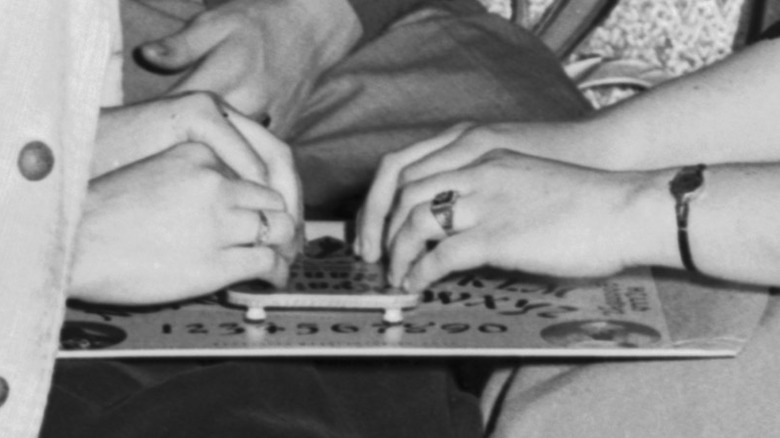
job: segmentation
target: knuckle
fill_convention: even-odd
[[[410,152],[414,145],[410,148],[401,148],[390,152],[385,155],[385,159],[388,170],[398,175],[408,165],[410,161],[416,161],[411,159],[414,152]]]
[[[487,159],[503,159],[509,156],[510,152],[506,149],[500,148],[502,149],[494,149],[483,154],[483,156]]]
[[[397,153],[392,152],[386,154],[381,158],[379,163],[378,170],[381,174],[393,170],[396,166],[398,159]]]
[[[439,243],[435,251],[431,253],[437,265],[445,269],[450,269],[454,267],[459,267],[464,265],[464,259],[468,257],[477,257],[481,250],[477,245],[469,245],[467,249],[462,245],[456,243],[451,239],[445,239]]]
[[[414,197],[416,191],[414,185],[410,184],[405,184],[400,186],[398,190],[397,201],[397,209],[401,211],[405,210],[411,207]]]
[[[259,277],[270,279],[286,278],[289,271],[289,265],[275,250],[269,247],[264,247],[262,248],[258,248],[258,253],[257,273]]]
[[[189,110],[200,115],[210,115],[221,114],[221,105],[219,96],[215,92],[199,90],[201,91],[195,91],[185,92],[180,100],[181,105],[185,110]]]
[[[280,237],[283,242],[287,242],[295,237],[296,222],[292,216],[288,214],[284,214],[279,224],[280,228]]]
[[[268,208],[274,210],[284,210],[287,208],[284,197],[279,193],[273,190],[261,189],[261,195],[267,196]]]
[[[412,212],[410,216],[410,225],[415,229],[422,229],[429,220],[429,216],[430,214],[425,206],[417,206]]]
[[[267,156],[268,159],[272,159],[276,162],[284,165],[291,169],[294,167],[294,157],[292,149],[289,145],[274,138],[270,141],[266,141],[263,146],[269,148],[270,152]]]
[[[418,171],[417,173],[415,167],[411,166],[406,166],[399,174],[399,184],[403,185],[407,185],[416,180]]]
[[[463,122],[462,127],[463,131],[460,138],[469,139],[475,137],[479,137],[485,134],[486,128],[478,125],[472,122]]]
[[[492,188],[505,186],[501,182],[504,177],[499,175],[490,165],[480,161],[477,166],[471,168],[469,174],[469,178],[474,186],[479,187],[485,187]],[[484,190],[481,192],[485,193],[490,190]]]
[[[479,164],[483,165],[483,171],[484,169],[484,164],[492,168],[500,168],[504,166],[507,162],[514,154],[512,151],[505,149],[493,149],[481,155],[477,161]]]
[[[502,134],[502,130],[500,127],[491,125],[483,125],[479,126],[473,126],[466,129],[462,136],[464,142],[470,145],[480,145],[501,144],[497,141]]]
[[[469,134],[480,137],[490,137],[497,136],[505,134],[507,130],[506,126],[499,124],[486,124],[482,125],[478,125],[472,126],[469,130]]]
[[[263,246],[254,248],[251,262],[253,267],[253,270],[258,277],[265,277],[269,272],[273,272],[277,264],[275,253],[270,247]]]
[[[452,264],[454,258],[454,254],[457,249],[451,246],[446,239],[438,243],[438,247],[433,251],[429,253],[430,261],[432,265],[440,269],[445,269]]]
[[[193,189],[203,193],[213,193],[219,191],[223,187],[224,179],[218,172],[207,169],[203,169],[198,175],[196,184],[193,184]]]
[[[193,192],[208,193],[212,193],[223,188],[223,185],[226,180],[217,167],[217,161],[212,157],[216,157],[207,146],[197,146],[200,144],[194,144],[191,146],[187,144],[187,149],[184,153],[185,169],[186,173],[182,172],[182,179],[187,178],[187,185]]]
[[[204,143],[200,142],[191,142],[187,143],[183,143],[175,147],[181,150],[184,155],[194,163],[202,165],[211,164],[217,161],[217,156],[211,147]]]

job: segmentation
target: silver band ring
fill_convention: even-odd
[[[435,196],[430,207],[431,212],[447,236],[450,236],[454,234],[454,215],[453,208],[459,196],[458,192],[452,190],[448,190],[440,193]]]
[[[254,246],[262,246],[266,244],[268,240],[270,233],[270,223],[265,213],[261,209],[258,213],[260,222],[257,234],[255,239]]]

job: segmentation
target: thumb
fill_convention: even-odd
[[[160,39],[141,45],[138,52],[143,61],[150,67],[165,71],[174,72],[186,69],[203,57],[221,42],[224,36],[213,24],[215,20],[204,20],[199,16],[182,29],[175,33]]]

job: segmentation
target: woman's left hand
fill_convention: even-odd
[[[534,156],[596,168],[619,168],[618,163],[625,155],[622,151],[628,148],[608,140],[586,120],[539,123],[507,123],[480,125],[464,123],[454,126],[438,135],[384,156],[379,166],[365,204],[360,212],[356,229],[355,252],[368,262],[376,262],[386,253],[388,241],[383,236],[385,221],[393,207],[394,193],[403,190],[404,186],[440,173],[453,170],[467,165],[492,150],[504,149]]]
[[[641,181],[641,174],[608,172],[536,158],[499,148],[487,153],[473,163],[455,170],[447,171],[409,183],[397,193],[396,206],[387,223],[390,261],[389,279],[391,283],[417,293],[432,282],[451,272],[486,266],[560,276],[598,276],[612,274],[630,264],[633,197],[633,191]],[[458,195],[451,206],[452,229],[447,233],[432,211],[432,201],[437,195],[452,190]],[[433,250],[426,251],[431,240],[438,242]]]
[[[304,101],[319,75],[346,56],[357,42],[361,31],[359,20],[346,0],[288,0],[268,1],[246,0],[217,0],[205,2],[214,6],[195,17],[180,31],[141,46],[140,54],[146,63],[162,71],[177,72],[189,69],[183,79],[170,90],[170,95],[188,91],[207,91],[215,93],[240,112],[254,119],[262,118],[263,113],[273,118],[274,132],[283,131],[295,120],[294,115]]]

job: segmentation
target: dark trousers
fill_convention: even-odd
[[[359,361],[337,360],[321,362],[278,360],[240,360],[224,362],[166,361],[123,361],[66,360],[57,365],[52,391],[41,436],[61,438],[72,437],[128,438],[217,437],[284,437],[295,438],[318,437],[369,438],[436,437],[463,438],[480,436],[481,423],[476,398],[456,386],[447,367],[443,364],[376,360]]]

